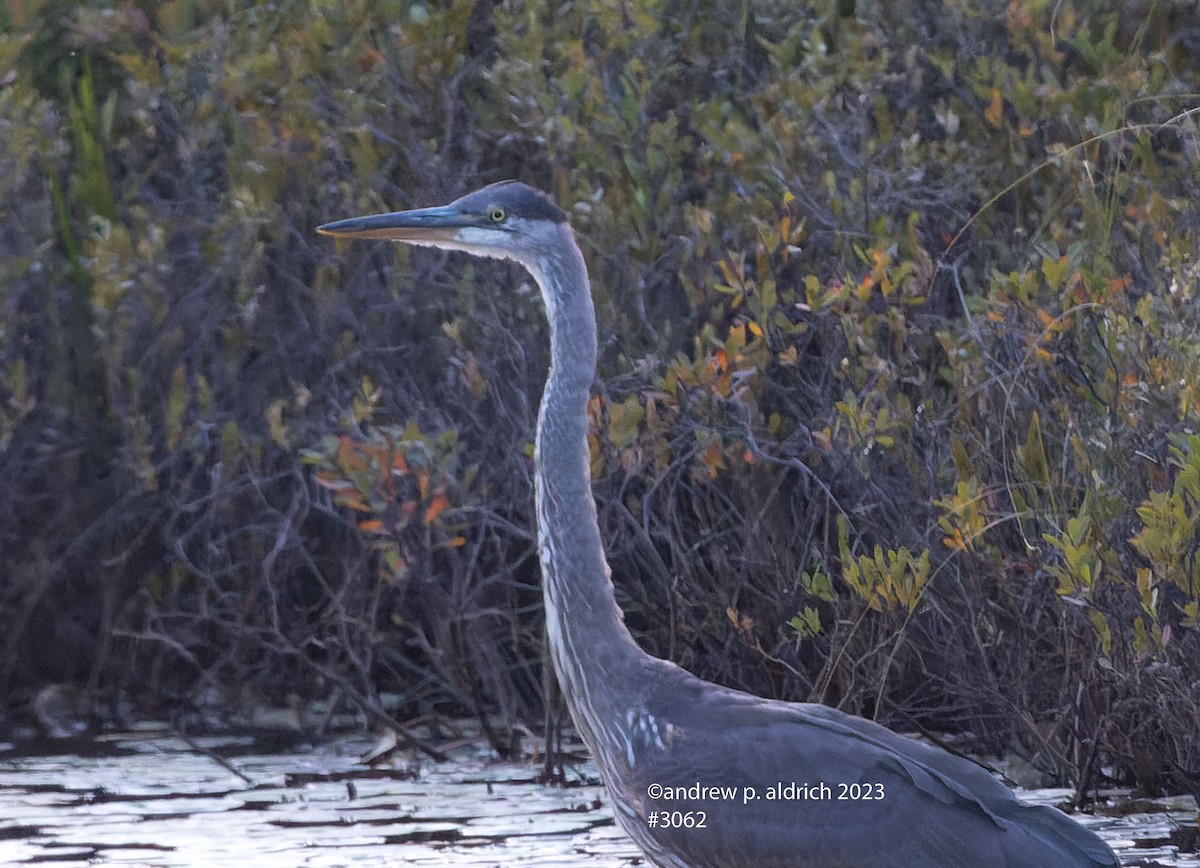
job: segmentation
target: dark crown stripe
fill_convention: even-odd
[[[473,213],[484,213],[491,208],[497,206],[502,207],[509,215],[532,220],[545,220],[557,223],[567,222],[567,214],[551,200],[549,196],[523,183],[516,181],[501,181],[487,186],[458,200],[454,204],[466,211]]]

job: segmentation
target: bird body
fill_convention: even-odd
[[[778,702],[711,685],[666,662],[650,659],[634,683],[641,684],[624,716],[624,745],[608,761],[621,785],[625,801],[614,798],[622,825],[657,864],[695,866],[805,866],[809,868],[952,866],[998,866],[1021,868],[1117,865],[1109,848],[1097,837],[1054,808],[1022,805],[1010,790],[975,763],[894,733],[875,723],[816,704]],[[705,828],[648,828],[650,813],[690,815]],[[675,787],[681,797],[649,799],[652,784]],[[688,792],[694,783],[708,792]]]
[[[517,261],[531,273],[540,288],[550,325],[551,366],[538,416],[535,457],[538,536],[549,644],[554,667],[575,722],[599,768],[619,823],[656,865],[696,868],[772,868],[1098,868],[1120,864],[1102,839],[1051,807],[1026,806],[978,764],[897,734],[877,724],[821,705],[767,700],[701,680],[669,662],[649,656],[633,642],[616,601],[602,545],[590,479],[586,408],[598,358],[595,316],[585,264],[565,214],[543,194],[515,181],[491,185],[445,206],[345,220],[319,227],[327,235],[389,239]]]

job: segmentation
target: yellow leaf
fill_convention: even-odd
[[[741,283],[740,279],[741,275],[736,272],[732,264],[727,260],[720,260],[717,265],[726,283],[731,289]]]
[[[610,405],[609,437],[614,447],[618,449],[625,449],[631,446],[637,439],[641,423],[646,416],[637,395],[630,395],[622,402]]]
[[[1042,265],[1042,272],[1048,286],[1052,288],[1060,288],[1065,284],[1070,266],[1070,260],[1064,255],[1057,258],[1044,258]]]
[[[727,607],[726,614],[728,618],[738,632],[745,636],[751,636],[753,629],[753,620],[748,616],[742,614],[732,607]]]
[[[764,311],[770,311],[777,305],[778,297],[776,282],[772,279],[765,279],[760,286],[760,290]]]
[[[729,333],[724,346],[720,352],[724,354],[725,363],[731,357],[736,359],[740,354],[746,343],[746,329],[744,325],[737,325],[730,328]]]

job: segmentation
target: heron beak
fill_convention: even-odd
[[[346,219],[325,224],[317,228],[317,233],[345,238],[360,238],[383,239],[414,243],[452,242],[461,229],[480,225],[481,220],[450,205]]]

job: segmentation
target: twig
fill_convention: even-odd
[[[202,754],[216,763],[251,786],[255,786],[256,782],[215,752],[201,745],[177,727],[173,729],[176,736],[186,743],[194,752]]]

